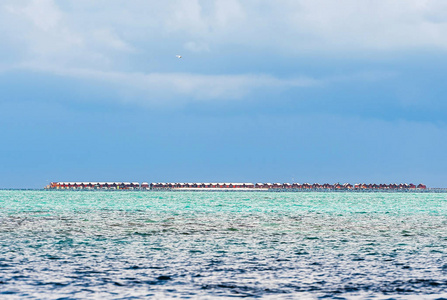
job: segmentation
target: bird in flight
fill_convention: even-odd
[[[176,55],[177,58],[181,59],[183,57],[180,55]]]

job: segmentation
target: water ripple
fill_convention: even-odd
[[[369,298],[390,299],[416,296],[431,299],[447,297],[447,202],[444,194],[256,193],[81,192],[0,191],[0,294],[11,299],[36,298],[105,298],[116,299],[139,298],[179,298],[239,297],[283,299],[306,298]]]

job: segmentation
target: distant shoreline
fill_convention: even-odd
[[[186,189],[139,189],[127,190],[121,189],[117,190],[107,189],[50,189],[16,188],[0,188],[0,191],[30,191],[61,192],[150,192],[209,192],[213,193],[218,192],[257,192],[280,193],[447,193],[447,188],[437,188],[415,189],[386,190],[380,189],[346,190],[322,189],[206,189],[202,188],[196,189],[192,188]]]
[[[156,190],[197,191],[273,191],[277,192],[284,191],[293,191],[297,192],[318,191],[326,192],[339,191],[363,191],[418,191],[427,190],[427,186],[421,183],[417,185],[412,183],[402,183],[398,184],[394,183],[386,184],[358,183],[354,184],[346,183],[343,184],[339,183],[332,184],[326,183],[323,184],[317,183],[312,184],[308,183],[250,183],[220,182],[208,183],[194,182],[190,183],[172,182],[154,182],[150,183],[146,182],[141,183],[137,182],[52,182],[44,188],[50,190],[144,190]],[[438,190],[433,191],[438,192]]]

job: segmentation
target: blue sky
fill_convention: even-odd
[[[390,1],[328,1],[174,0],[170,1],[4,0],[0,5],[0,168],[0,188],[39,188],[51,181],[117,181],[242,182],[384,182],[422,182],[432,187],[447,187],[447,111],[445,75],[447,70],[447,4],[443,1],[403,0]]]

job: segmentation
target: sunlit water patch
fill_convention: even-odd
[[[88,192],[0,191],[0,298],[36,298],[40,299],[77,298],[175,298],[251,297],[268,298],[403,298],[420,297],[431,299],[447,297],[447,194],[284,193],[238,192],[231,193],[181,192]]]

